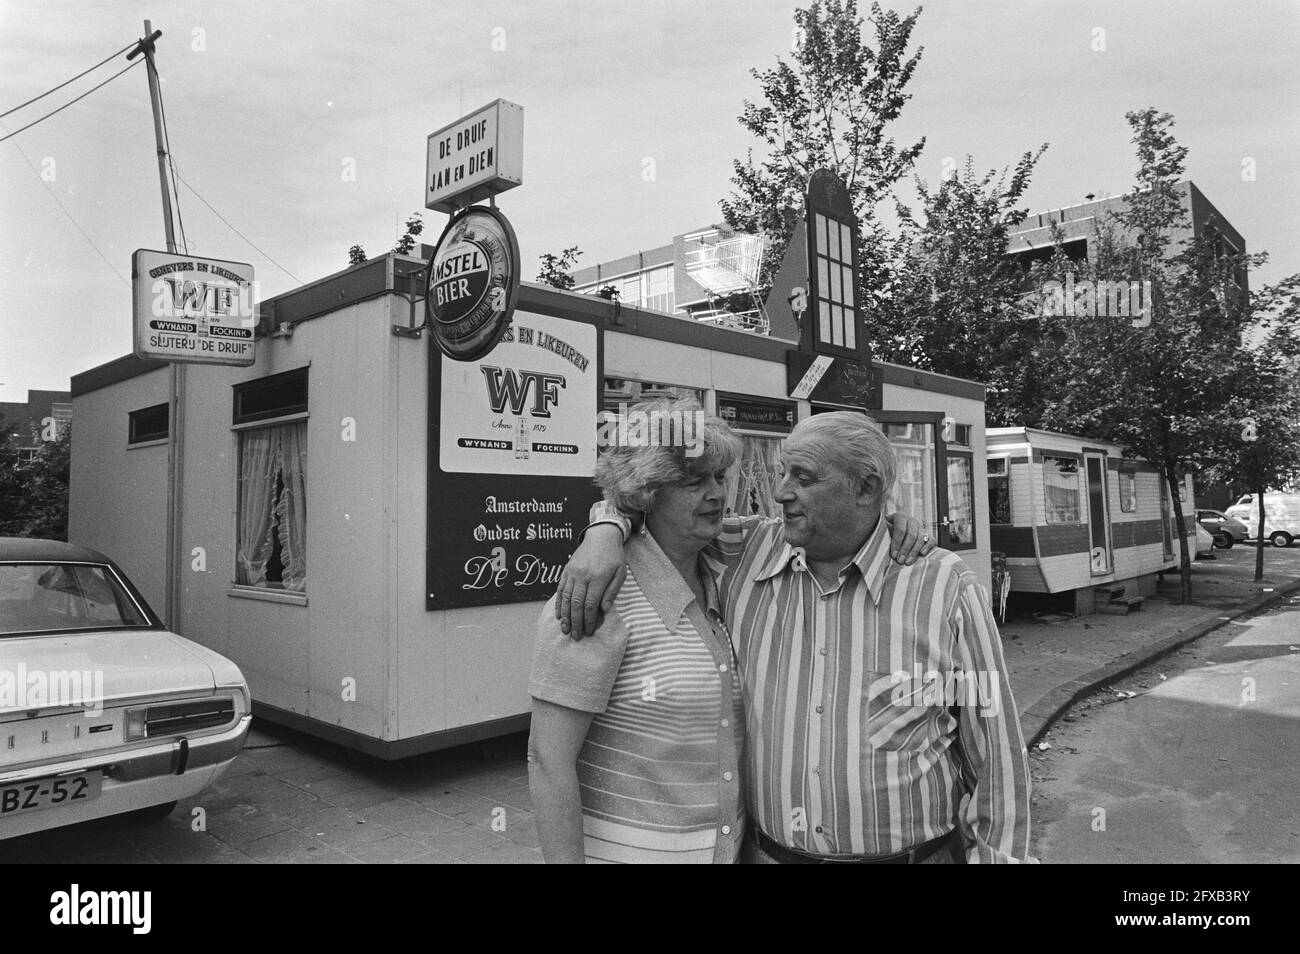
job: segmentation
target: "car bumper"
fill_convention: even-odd
[[[17,814],[0,820],[0,840],[44,830],[190,798],[220,777],[242,749],[251,723],[251,715],[244,715],[230,728],[219,733],[191,738],[183,736],[127,752],[93,753],[51,764],[0,772],[0,786],[94,770],[103,771],[103,784],[99,797],[76,805],[63,804]]]

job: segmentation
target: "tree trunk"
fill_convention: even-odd
[[[1258,582],[1263,580],[1265,528],[1265,514],[1264,493],[1263,488],[1255,490],[1258,509],[1258,530],[1257,534],[1258,542],[1254,580]]]
[[[1185,604],[1191,602],[1192,592],[1191,567],[1191,554],[1188,547],[1185,517],[1181,506],[1180,489],[1174,469],[1171,465],[1166,470],[1165,477],[1170,490],[1171,502],[1174,511],[1180,557],[1180,603]]]

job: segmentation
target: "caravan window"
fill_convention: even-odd
[[[989,459],[987,463],[988,469],[988,488],[990,524],[1011,524],[1010,490],[1007,457]]]
[[[1130,513],[1135,512],[1137,499],[1136,488],[1136,468],[1121,466],[1118,472],[1118,483],[1121,512]]]
[[[1078,459],[1044,456],[1042,464],[1044,487],[1045,523],[1081,523],[1079,464]]]

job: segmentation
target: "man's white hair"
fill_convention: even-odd
[[[800,435],[812,437],[817,443],[825,459],[839,468],[852,479],[860,480],[875,476],[880,482],[879,500],[887,499],[895,483],[897,466],[895,451],[878,425],[863,413],[850,411],[840,411],[817,414],[800,422],[793,430],[791,436]]]

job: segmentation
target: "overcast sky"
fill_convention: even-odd
[[[751,142],[735,118],[758,89],[747,69],[772,64],[791,47],[794,3],[763,0],[592,2],[585,0],[379,2],[47,2],[0,0],[0,113],[58,84],[140,36],[146,16],[164,33],[157,52],[172,149],[180,175],[266,254],[253,250],[181,185],[180,204],[191,253],[253,263],[265,298],[343,268],[354,242],[374,256],[392,246],[408,213],[421,209],[427,133],[500,96],[525,107],[524,185],[499,198],[521,242],[525,279],[536,276],[538,254],[578,244],[584,265],[666,243],[675,234],[719,219],[733,161]],[[1246,238],[1250,251],[1270,250],[1273,260],[1253,281],[1273,281],[1300,270],[1295,224],[1300,215],[1300,70],[1300,0],[935,0],[926,4],[912,42],[926,48],[894,135],[900,143],[928,139],[916,172],[935,183],[946,159],[972,155],[979,169],[1012,165],[1023,151],[1050,142],[1027,197],[1034,212],[1128,189],[1136,166],[1124,112],[1152,105],[1176,115],[1178,140],[1190,148],[1188,175]],[[136,68],[58,115],[0,144],[0,401],[22,401],[28,388],[67,389],[70,376],[131,351],[130,257],[136,248],[165,248],[146,73]],[[11,132],[121,68],[112,65],[0,121]],[[428,241],[435,239],[446,217],[426,212]],[[1253,160],[1254,180],[1242,176],[1246,159]]]

